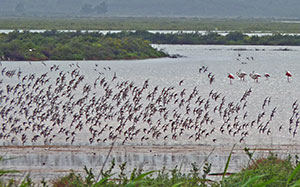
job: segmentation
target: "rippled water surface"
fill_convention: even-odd
[[[181,54],[183,58],[170,58],[139,60],[98,61],[57,61],[35,62],[2,62],[1,71],[2,88],[1,97],[1,118],[2,128],[0,141],[2,145],[49,146],[109,146],[114,141],[121,151],[114,154],[120,155],[119,163],[127,160],[122,146],[204,146],[229,148],[236,143],[240,145],[267,147],[276,146],[299,146],[298,125],[299,121],[298,108],[298,102],[300,90],[300,78],[299,47],[274,46],[233,46],[195,45],[153,45],[171,54]],[[171,167],[177,159],[172,159],[172,154],[179,156],[186,155],[189,162],[193,162],[199,153],[185,153],[181,150],[180,155],[171,152],[165,155]],[[235,75],[240,70],[248,74],[254,71],[262,76],[256,82],[247,75],[244,82]],[[37,161],[38,153],[31,153],[30,159],[38,166],[41,162]],[[230,84],[227,73],[232,73],[235,77]],[[289,71],[293,74],[288,82],[285,72]],[[84,79],[74,88],[75,83],[81,75]],[[144,154],[139,152],[143,159],[136,157],[136,161],[144,162]],[[149,159],[155,158],[154,154],[147,152]],[[271,75],[268,79],[264,77],[265,72]],[[73,161],[71,163],[79,163],[76,167],[81,167],[80,162]],[[9,153],[9,148],[2,147]],[[204,73],[202,67],[208,68]],[[79,160],[85,158],[77,155]],[[15,164],[7,163],[8,167]]]

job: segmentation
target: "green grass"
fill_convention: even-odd
[[[270,19],[237,19],[191,18],[180,17],[176,18],[166,18],[162,17],[158,18],[150,17],[109,17],[87,18],[23,18],[0,18],[0,29],[43,29],[50,30],[54,29],[79,30],[204,30],[208,31],[215,30],[238,31],[243,32],[260,31],[282,33],[280,32],[289,33],[300,33],[300,24],[294,23],[286,23]]]
[[[271,153],[266,157],[254,159],[249,149],[245,149],[246,153],[251,161],[251,164],[248,165],[238,173],[225,177],[234,147],[233,148],[228,157],[228,161],[224,167],[223,177],[221,181],[214,181],[209,179],[211,164],[207,162],[204,165],[201,169],[196,163],[192,163],[192,169],[187,173],[182,173],[177,165],[174,169],[168,170],[164,167],[161,170],[144,172],[143,170],[133,169],[130,174],[126,173],[126,162],[120,165],[118,174],[112,172],[115,167],[114,159],[111,163],[109,168],[105,171],[101,171],[100,177],[95,177],[97,172],[84,166],[86,174],[84,177],[78,174],[73,172],[63,177],[51,182],[47,182],[43,181],[39,184],[34,184],[28,176],[21,183],[14,180],[5,181],[1,181],[0,186],[20,186],[24,187],[33,186],[73,187],[97,187],[104,186],[115,187],[119,186],[124,187],[149,186],[158,187],[190,187],[197,186],[204,187],[208,186],[219,187],[246,187],[251,186],[260,187],[276,187],[280,186],[285,187],[293,187],[300,186],[300,165],[296,159],[296,164],[293,164],[291,157],[285,159],[281,159],[275,155]]]
[[[240,172],[225,179],[224,184],[226,186],[242,186],[246,184],[249,186],[250,184],[254,186],[268,186],[272,187],[283,186],[291,186],[297,183],[299,183],[300,179],[300,173],[299,171],[300,165],[295,166],[292,164],[290,159],[280,159],[272,154],[266,158],[262,158],[258,159],[246,168]]]

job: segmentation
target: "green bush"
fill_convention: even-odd
[[[258,185],[269,186],[271,187],[286,186],[288,180],[291,175],[296,168],[292,163],[290,159],[281,159],[274,155],[275,154],[271,154],[266,158],[261,158],[256,160],[250,165],[246,168],[242,170],[242,171],[227,178],[226,178],[224,182],[225,186],[241,186],[251,180],[253,181],[252,184],[253,186]],[[297,172],[296,176],[290,179],[292,180],[288,183],[294,183],[300,179],[300,172]]]
[[[15,31],[8,34],[0,34],[1,41],[0,44],[0,60],[25,60],[29,61],[40,60],[101,60],[124,59],[138,59],[164,57],[168,56],[167,54],[156,50],[157,49],[152,48],[149,42],[138,37],[127,37],[115,38],[103,36],[101,33],[82,33],[78,32],[74,33],[63,33],[52,31],[54,32],[47,31],[43,33],[34,33],[26,32],[22,33]]]

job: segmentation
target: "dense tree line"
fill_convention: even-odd
[[[8,34],[0,34],[0,59],[3,60],[84,60],[99,60],[122,59],[138,59],[162,57],[168,56],[163,52],[152,48],[149,41],[146,41],[140,38],[132,37],[122,37],[114,38],[98,33],[88,33],[74,32],[64,33],[53,30],[51,31],[47,31],[43,33],[31,33],[26,31],[22,33],[15,31]]]
[[[228,45],[285,45],[300,46],[300,36],[296,35],[289,35],[277,34],[261,36],[250,36],[246,35],[241,32],[231,32],[224,36],[219,34],[215,32],[207,32],[209,33],[204,35],[201,33],[196,32],[192,33],[183,33],[181,32],[169,34],[157,33],[151,33],[146,31],[142,31],[131,32],[111,33],[107,34],[107,37],[117,38],[130,37],[134,38],[138,37],[151,42],[151,43],[162,44],[205,44]]]

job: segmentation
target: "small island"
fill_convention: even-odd
[[[61,32],[54,30],[46,31],[42,33],[34,33],[27,31],[22,32],[16,31],[6,34],[0,34],[0,60],[7,61],[31,61],[54,60],[108,60],[131,59],[141,59],[167,57],[169,55],[152,47],[149,41],[147,41],[138,37],[129,37],[113,38],[107,35],[104,35],[100,33],[87,33],[89,32],[82,33],[81,31],[73,32]]]
[[[11,32],[7,34],[0,34],[0,60],[9,61],[32,61],[55,60],[109,60],[132,59],[142,59],[166,57],[174,58],[181,57],[181,54],[170,55],[163,51],[153,48],[150,44],[181,44],[204,45],[267,45],[300,46],[300,35],[291,35],[277,34],[262,36],[250,36],[246,35],[241,32],[231,32],[225,36],[214,32],[208,32],[205,34],[197,32],[189,33],[177,32],[179,33],[152,33],[144,30],[130,31],[125,31],[114,33],[108,33],[104,35],[100,32],[84,32],[80,31],[72,32],[63,32],[55,30],[51,30],[40,33],[35,33],[28,31],[21,32],[17,31]]]

